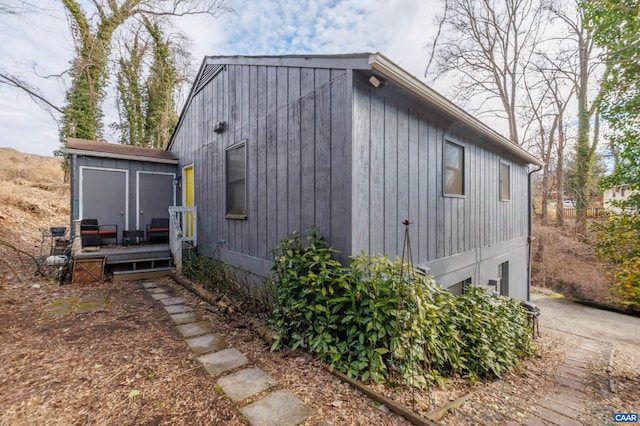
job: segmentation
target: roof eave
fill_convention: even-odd
[[[387,78],[396,82],[408,90],[432,104],[446,113],[470,127],[481,134],[494,141],[501,147],[513,154],[534,165],[543,166],[544,163],[539,160],[523,148],[511,142],[506,138],[454,104],[436,91],[391,61],[380,53],[370,54],[369,61],[371,69],[379,73]]]
[[[68,148],[64,150],[68,154],[72,154],[96,157],[117,159],[124,160],[138,161],[159,163],[168,164],[179,164],[179,160],[175,159],[158,158],[125,154],[112,153],[99,151],[94,151],[78,149]]]

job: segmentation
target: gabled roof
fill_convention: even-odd
[[[180,163],[175,156],[169,151],[162,149],[154,149],[142,147],[102,142],[76,138],[68,138],[65,152],[69,154],[74,154],[98,157],[141,161],[174,164]]]
[[[224,65],[252,65],[347,69],[362,71],[371,71],[388,80],[394,82],[423,100],[437,108],[454,119],[463,123],[503,149],[531,164],[542,166],[542,162],[520,146],[514,143],[459,107],[429,86],[390,60],[380,53],[355,53],[353,54],[327,55],[295,55],[273,56],[209,56],[205,57],[186,101],[167,149],[173,145],[174,137],[181,125],[185,113],[194,95],[202,88],[219,72],[224,69]]]

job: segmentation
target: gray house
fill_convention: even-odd
[[[144,230],[153,218],[169,218],[168,207],[177,204],[177,192],[174,182],[179,170],[179,161],[168,151],[100,142],[74,138],[68,138],[66,152],[70,162],[70,199],[71,223],[77,219],[97,219],[100,225],[117,225],[116,241],[109,242],[123,243],[123,231],[140,229]]]
[[[315,225],[345,262],[351,254],[365,253],[395,255],[403,252],[403,219],[409,219],[414,263],[452,292],[462,292],[466,284],[482,286],[519,299],[529,299],[530,166],[542,163],[517,145],[507,140],[380,54],[363,54],[320,56],[207,57],[202,64],[168,148],[180,164],[182,204],[198,206],[198,249],[202,253],[244,268],[257,275],[269,274],[273,246],[288,233]]]

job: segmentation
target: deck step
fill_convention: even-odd
[[[161,267],[157,268],[141,269],[136,270],[114,271],[113,274],[113,282],[140,280],[143,279],[151,279],[163,277],[171,274],[174,268],[172,267]]]
[[[124,258],[116,260],[108,260],[107,263],[108,265],[133,263],[150,262],[162,262],[173,261],[173,258],[170,256],[164,256],[160,257],[156,257],[134,258]]]

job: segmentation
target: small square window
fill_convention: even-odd
[[[231,147],[226,149],[226,210],[227,218],[237,218],[241,219],[246,218],[246,144],[244,141]]]
[[[444,191],[445,195],[464,195],[464,147],[447,141],[445,145],[445,156],[444,161],[445,165],[444,172]]]
[[[510,165],[500,162],[500,178],[499,176],[500,183],[500,201],[506,201],[510,200]]]

